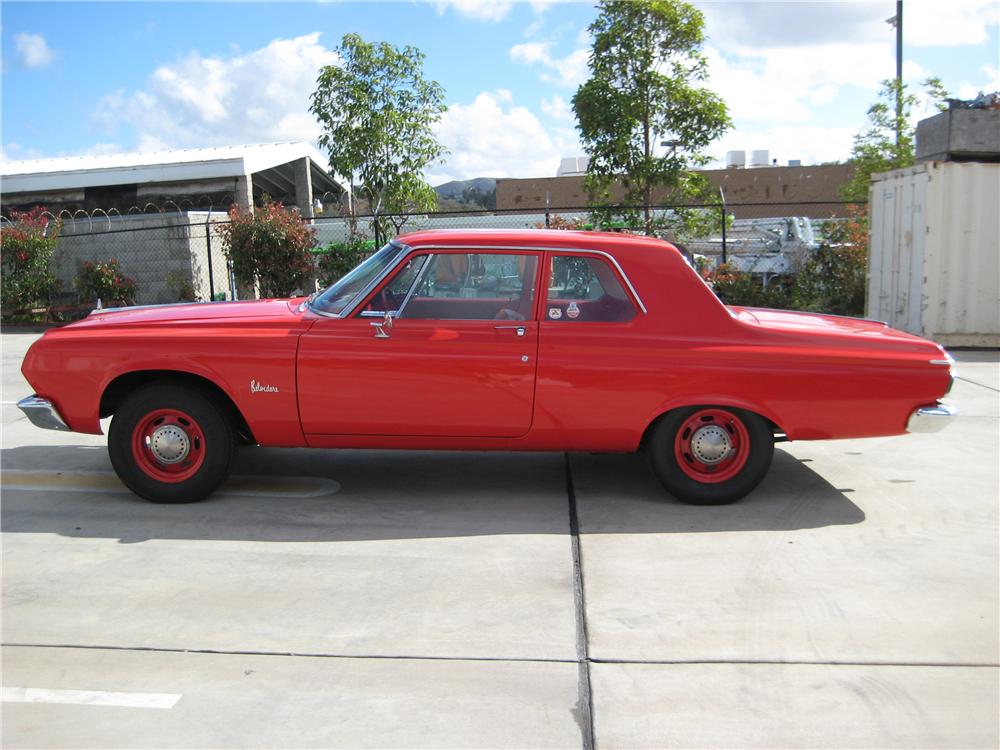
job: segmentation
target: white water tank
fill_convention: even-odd
[[[726,168],[744,168],[746,165],[746,152],[743,150],[732,150],[727,152],[726,161]]]
[[[753,150],[752,153],[750,167],[763,167],[770,166],[769,150]]]

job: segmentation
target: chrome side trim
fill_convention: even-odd
[[[407,256],[413,250],[445,250],[458,251],[467,249],[472,250],[517,251],[545,252],[563,254],[591,254],[606,258],[613,266],[624,281],[629,292],[643,314],[648,314],[648,310],[628,276],[614,257],[605,251],[581,248],[541,246],[476,245],[468,244],[452,245],[422,244],[415,248],[399,243],[405,250],[403,257]],[[366,290],[363,296],[371,290]]]
[[[72,431],[49,400],[39,398],[36,394],[17,401],[17,406],[35,427],[60,431]]]
[[[957,416],[958,410],[954,407],[940,402],[933,406],[922,407],[915,410],[908,419],[907,426],[907,432],[914,433],[929,433],[938,432],[950,423]]]

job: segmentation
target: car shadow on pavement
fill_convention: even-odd
[[[246,488],[259,478],[262,490],[255,494],[233,494],[225,488],[203,503],[165,506],[147,502],[120,488],[112,475],[101,475],[108,491],[80,491],[71,486],[46,490],[18,488],[19,471],[46,477],[60,472],[71,480],[75,472],[110,472],[107,454],[90,446],[11,447],[0,452],[6,475],[0,524],[6,533],[53,533],[69,537],[114,538],[126,544],[158,539],[324,542],[530,534],[569,534],[569,511],[566,457],[562,454],[287,450],[254,448],[242,450],[233,479]],[[640,455],[571,455],[569,466],[582,533],[681,533],[802,529],[861,523],[866,517],[843,490],[834,488],[807,464],[778,449],[770,474],[756,491],[736,505],[712,507],[683,506],[661,489]],[[311,477],[325,494],[306,495],[298,491]],[[288,481],[290,492],[280,490],[283,479]]]

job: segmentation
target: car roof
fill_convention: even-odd
[[[417,231],[396,237],[397,242],[413,247],[432,245],[468,245],[477,246],[486,245],[533,248],[586,249],[606,249],[613,246],[616,250],[664,250],[677,252],[672,245],[658,238],[612,232],[539,229],[439,229]]]

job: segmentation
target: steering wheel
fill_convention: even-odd
[[[383,311],[387,312],[392,311],[398,311],[398,302],[397,302],[394,294],[387,289],[383,289],[379,296],[379,304]]]

